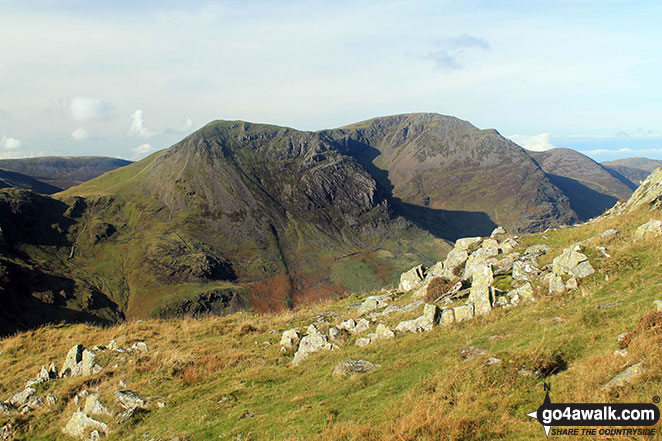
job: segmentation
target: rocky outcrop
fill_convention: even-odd
[[[552,271],[558,275],[569,275],[581,279],[589,276],[596,272],[588,261],[588,257],[582,253],[573,249],[565,249],[560,256],[553,259],[552,266]]]
[[[85,440],[89,439],[91,432],[95,431],[101,431],[108,434],[108,426],[104,423],[91,418],[82,411],[78,410],[73,415],[64,427],[63,432],[68,435]]]
[[[298,365],[300,362],[311,354],[319,351],[336,349],[338,346],[329,342],[326,336],[316,330],[315,330],[302,338],[297,351],[292,362],[293,365]]]
[[[422,284],[425,278],[425,267],[422,265],[417,265],[401,275],[400,279],[399,288],[400,291],[405,292],[409,291],[417,287]]]
[[[287,349],[291,349],[295,347],[299,342],[301,338],[299,332],[295,329],[291,329],[284,332],[280,341],[281,346]]]
[[[650,219],[649,221],[642,225],[637,228],[634,234],[633,239],[635,241],[644,240],[662,236],[662,220]]]
[[[84,349],[83,346],[77,344],[70,349],[60,372],[60,377],[71,376],[79,376],[83,375],[87,376],[101,372],[103,368],[99,365],[95,363],[96,353],[90,350]]]
[[[633,381],[637,377],[644,373],[644,369],[640,363],[638,363],[629,367],[622,372],[618,374],[601,388],[607,391],[622,386]]]

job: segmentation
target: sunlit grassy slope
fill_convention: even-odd
[[[525,415],[543,403],[543,381],[551,384],[553,402],[648,402],[662,390],[662,319],[651,316],[657,327],[639,325],[643,317],[655,311],[654,300],[662,298],[662,238],[632,242],[633,230],[651,217],[661,218],[661,213],[642,208],[630,214],[604,218],[595,223],[521,237],[521,247],[543,243],[553,247],[541,261],[543,265],[572,243],[595,236],[611,227],[624,233],[612,239],[598,239],[585,248],[596,271],[574,293],[557,296],[536,295],[537,302],[515,308],[495,310],[487,316],[420,334],[408,334],[360,348],[355,346],[353,336],[336,351],[315,353],[295,367],[291,365],[292,352],[282,352],[278,344],[282,330],[309,325],[320,312],[336,312],[339,320],[357,314],[347,306],[363,297],[358,295],[276,315],[246,313],[196,320],[149,320],[104,328],[83,325],[49,326],[0,340],[0,396],[4,397],[23,389],[23,383],[52,361],[60,367],[69,348],[77,342],[89,348],[115,339],[122,347],[144,339],[151,352],[141,355],[104,352],[98,358],[104,372],[91,378],[76,377],[44,383],[38,393],[51,392],[60,399],[54,407],[44,406],[26,416],[0,416],[0,426],[9,421],[20,427],[20,439],[42,440],[67,439],[60,431],[77,408],[72,397],[83,389],[98,393],[112,411],[120,411],[112,396],[120,382],[149,399],[150,411],[119,427],[113,417],[95,417],[110,424],[110,440],[138,439],[187,440],[235,439],[266,440],[510,440],[543,439],[542,426]],[[357,357],[382,366],[371,374],[341,378],[331,375],[336,363]],[[646,372],[631,384],[605,392],[599,388],[626,367],[641,362]],[[619,333],[636,330],[625,357],[614,355]],[[470,344],[487,350],[486,355],[464,361],[457,351]],[[545,379],[522,375],[517,371],[543,369],[551,364],[561,367]],[[417,311],[384,320],[389,326],[421,313]],[[605,246],[612,258],[601,257],[592,251],[596,245]],[[502,364],[486,365],[487,356],[502,359]],[[408,294],[396,301],[407,304]]]

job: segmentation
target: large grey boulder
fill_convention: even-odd
[[[451,308],[446,308],[448,309],[443,309],[440,316],[440,324],[444,325],[448,325],[454,322],[455,322],[455,317],[454,310]]]
[[[422,284],[425,279],[425,267],[422,265],[418,265],[401,274],[399,286],[399,290],[403,292],[409,291],[417,287]]]
[[[95,363],[96,354],[94,351],[88,350],[79,345],[74,345],[68,352],[59,377],[72,376],[78,376],[85,375],[87,376],[101,372],[102,368],[101,366]]]
[[[506,274],[514,269],[513,268],[514,262],[520,257],[519,253],[512,253],[502,257],[493,259],[488,262],[492,265],[493,274],[496,276]]]
[[[414,333],[428,331],[432,330],[434,324],[424,316],[420,316],[420,317],[413,319],[400,322],[396,327],[395,330],[401,333],[410,332]]]
[[[299,347],[292,362],[293,365],[297,365],[312,353],[324,350],[332,350],[337,348],[337,345],[330,343],[329,342],[326,336],[319,332],[314,332],[303,337],[300,342]]]
[[[64,427],[63,432],[68,435],[82,439],[87,439],[89,433],[95,430],[102,431],[107,434],[108,430],[107,424],[93,419],[78,409]]]
[[[423,318],[427,321],[431,322],[434,325],[438,324],[440,316],[440,310],[437,305],[431,304],[425,304],[423,314]]]
[[[128,390],[119,390],[114,392],[115,399],[120,405],[126,409],[135,408],[145,408],[146,402],[138,393]]]
[[[558,275],[568,275],[576,277],[580,279],[589,276],[595,272],[595,271],[588,261],[588,257],[582,253],[571,249],[565,249],[562,254],[553,259],[552,266],[552,271]]]
[[[536,244],[529,247],[524,251],[524,255],[528,255],[537,258],[545,254],[546,254],[546,252],[550,250],[549,246],[545,244]]]
[[[295,329],[290,329],[285,331],[284,330],[282,337],[280,341],[281,346],[286,347],[284,348],[290,349],[294,348],[299,342],[301,338],[299,332]]]
[[[662,236],[662,220],[649,219],[649,221],[642,225],[637,228],[632,239],[636,241],[648,239],[656,237]]]
[[[499,245],[499,250],[500,248],[501,253],[506,254],[510,253],[511,251],[519,245],[519,242],[514,238],[506,238],[506,239],[502,241]]]
[[[379,367],[379,366],[365,360],[346,360],[337,364],[334,369],[333,374],[337,376],[345,376],[353,374],[364,374],[369,373],[373,371]]]

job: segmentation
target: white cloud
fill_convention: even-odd
[[[640,156],[648,154],[662,154],[662,148],[650,148],[634,149],[625,147],[627,148],[613,149],[602,149],[580,150],[580,152],[587,155],[596,154],[610,154],[614,155],[627,153],[631,156]]]
[[[14,150],[20,147],[21,143],[22,142],[18,139],[10,137],[6,137],[4,134],[0,139],[0,146],[3,148],[7,150]]]
[[[555,147],[550,141],[550,133],[543,133],[538,135],[511,135],[507,137],[517,144],[529,150],[534,151],[543,151],[555,148]]]
[[[135,147],[132,149],[133,155],[133,159],[137,160],[154,151],[155,151],[155,148],[153,147],[148,143],[144,143]]]
[[[143,117],[143,111],[139,109],[132,114],[132,123],[128,133],[133,136],[145,138],[149,138],[155,134],[150,130],[145,127]]]
[[[190,117],[186,117],[184,123],[184,125],[183,130],[186,131],[190,130],[193,126],[193,121]]]
[[[65,113],[75,121],[84,121],[99,120],[108,118],[110,115],[111,105],[98,98],[91,98],[78,96],[61,100],[60,104]]]
[[[77,129],[71,133],[71,137],[75,140],[77,141],[81,141],[86,139],[89,138],[89,133],[86,129],[82,128]]]
[[[30,154],[23,153],[18,151],[7,151],[5,152],[0,152],[0,159],[13,159],[29,157],[34,157],[35,155],[30,153]]]

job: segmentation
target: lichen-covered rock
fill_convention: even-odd
[[[536,258],[546,254],[546,252],[550,250],[549,246],[545,244],[537,244],[529,247],[524,251],[524,255],[527,255],[532,256]]]
[[[565,286],[566,290],[571,291],[577,290],[578,288],[578,282],[576,278],[575,277],[571,277],[566,283]]]
[[[492,239],[496,239],[498,240],[504,237],[507,233],[504,227],[500,226],[499,226],[494,229],[490,235],[491,240]]]
[[[638,241],[652,238],[662,236],[662,220],[649,219],[649,221],[642,225],[637,228],[634,234],[633,240]]]
[[[358,338],[355,342],[355,345],[359,347],[363,347],[368,345],[372,343],[372,338],[369,334],[369,336],[363,337]]]
[[[517,240],[513,238],[507,238],[501,242],[499,246],[499,251],[500,249],[501,253],[506,254],[510,253],[513,249],[517,247],[519,244]]]
[[[376,329],[374,339],[376,340],[385,339],[389,339],[395,337],[395,333],[388,327],[381,323],[379,324],[378,324]]]
[[[333,374],[337,376],[345,376],[353,374],[364,374],[369,373],[373,371],[379,367],[379,366],[365,360],[346,360],[337,364],[334,369]]]
[[[330,327],[328,331],[329,338],[332,340],[337,340],[341,337],[341,333],[340,332],[337,328],[333,327]]]
[[[656,307],[656,311],[658,312],[662,312],[662,300],[655,300],[654,303]]]
[[[72,375],[73,371],[77,368],[78,365],[82,360],[83,349],[84,350],[83,346],[77,344],[72,347],[68,352],[64,363],[62,368],[60,372],[60,376],[64,377],[68,375]]]
[[[444,261],[441,276],[451,279],[461,276],[464,267],[468,259],[469,255],[466,250],[453,249],[449,252]]]
[[[536,259],[531,255],[525,255],[517,259],[513,264],[512,273],[512,277],[514,280],[530,282],[534,280],[540,275],[541,271],[538,267]]]
[[[15,407],[19,407],[25,404],[27,404],[31,397],[36,393],[36,389],[32,387],[26,387],[24,390],[13,395],[7,400],[9,404]]]
[[[89,433],[94,430],[99,430],[108,433],[108,426],[104,423],[93,419],[78,409],[73,415],[69,421],[68,421],[63,430],[68,435],[82,439],[86,439],[88,434]]]
[[[461,348],[459,352],[461,357],[466,360],[469,359],[481,356],[486,354],[487,352],[486,350],[475,346],[469,346],[467,347]]]
[[[309,334],[303,337],[300,342],[299,347],[292,362],[293,365],[297,365],[305,358],[312,353],[324,350],[332,350],[338,347],[337,346],[328,342],[327,337],[319,332],[314,332],[316,333]]]
[[[114,392],[114,396],[116,400],[120,405],[126,409],[135,408],[144,408],[146,404],[145,400],[141,396],[135,392],[128,390],[119,390]]]
[[[617,387],[619,387],[631,382],[637,377],[643,373],[644,369],[640,363],[638,363],[629,367],[625,370],[614,377],[606,384],[602,388],[607,391]]]
[[[399,291],[405,292],[409,291],[415,288],[422,283],[425,279],[425,267],[422,265],[418,265],[401,274],[399,286]]]
[[[428,321],[435,325],[437,324],[439,320],[440,310],[436,305],[432,304],[425,304],[423,314],[423,318]]]
[[[474,315],[474,304],[466,304],[468,305],[463,305],[453,308],[455,320],[459,322],[472,318]]]
[[[454,311],[452,308],[448,308],[442,310],[440,318],[440,324],[445,325],[451,324],[451,323],[455,322],[455,316]]]
[[[492,269],[495,276],[506,274],[512,271],[514,263],[519,257],[519,253],[512,253],[499,258],[493,259],[491,262]]]
[[[86,399],[85,404],[83,409],[86,414],[91,415],[111,415],[110,411],[101,403],[97,394],[90,394]]]
[[[558,274],[551,273],[546,276],[547,281],[547,285],[549,294],[557,294],[565,292],[565,285],[562,279]]]
[[[396,327],[395,330],[402,333],[409,332],[415,333],[419,332],[428,331],[432,330],[434,324],[423,316],[413,319],[400,322]]]
[[[587,256],[580,252],[568,249],[565,249],[562,254],[553,259],[552,266],[552,271],[558,275],[568,275],[576,277],[580,279],[589,276],[596,272],[590,264]]]
[[[473,251],[473,249],[477,248],[482,241],[482,237],[466,237],[468,238],[463,238],[456,240],[454,248],[457,250],[464,250],[469,252]]]
[[[339,330],[340,329],[345,330],[349,332],[354,333],[354,329],[355,329],[357,324],[355,320],[351,318],[350,319],[343,321],[337,326]]]
[[[356,325],[352,331],[354,334],[358,334],[367,331],[370,327],[370,322],[364,318],[362,318],[357,321],[356,320]]]
[[[366,298],[362,303],[357,312],[359,315],[363,315],[375,310],[379,309],[384,308],[388,305],[388,301],[392,298],[388,295],[381,295],[377,296],[371,296]]]
[[[147,353],[149,352],[149,349],[147,345],[144,341],[134,343],[131,347],[131,350],[134,351],[138,352]]]
[[[299,342],[301,338],[299,332],[295,328],[284,331],[282,337],[280,341],[280,345],[288,349],[294,348]]]

